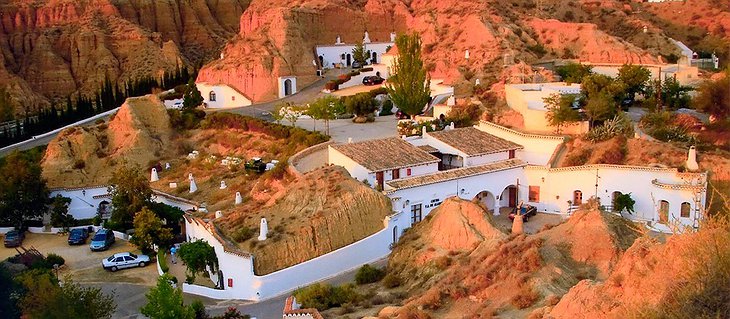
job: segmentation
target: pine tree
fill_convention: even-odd
[[[200,92],[197,88],[195,84],[194,79],[191,78],[187,85],[186,92],[184,93],[183,104],[183,110],[191,110],[202,104],[204,100]]]

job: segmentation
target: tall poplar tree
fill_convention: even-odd
[[[419,35],[415,33],[410,35],[400,35],[396,40],[396,45],[399,53],[394,62],[390,71],[391,75],[388,79],[386,88],[394,104],[402,111],[411,116],[413,116],[421,113],[430,99],[430,80],[421,57],[421,40]]]

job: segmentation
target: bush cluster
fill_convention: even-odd
[[[356,274],[355,279],[356,283],[360,285],[364,284],[373,283],[379,281],[383,278],[385,274],[383,270],[373,267],[368,264],[366,264],[359,268]]]
[[[167,273],[169,271],[169,267],[166,261],[166,250],[164,249],[159,249],[158,253],[157,254],[158,262],[163,273]]]
[[[334,307],[338,307],[347,304],[351,304],[363,298],[355,290],[354,285],[348,284],[334,287],[327,284],[317,283],[310,286],[298,290],[294,292],[294,295],[303,308],[315,308],[319,310],[325,310]]]

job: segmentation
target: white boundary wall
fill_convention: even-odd
[[[475,127],[487,133],[518,144],[525,148],[517,151],[517,157],[532,165],[540,165],[544,166],[549,165],[549,162],[557,148],[566,140],[561,136],[554,136],[530,134],[521,133],[498,125],[490,122],[482,121]]]
[[[394,241],[394,228],[401,231],[395,231],[397,237],[401,235],[403,229],[410,225],[409,219],[400,214],[394,214],[384,219],[384,228],[376,233],[352,244],[315,258],[282,270],[262,276],[255,275],[253,268],[253,256],[246,253],[236,253],[227,250],[221,243],[219,238],[211,233],[211,226],[198,219],[186,217],[186,230],[190,240],[201,239],[205,240],[214,247],[219,260],[220,269],[223,273],[225,290],[218,290],[192,285],[183,284],[183,292],[200,295],[215,299],[229,299],[264,300],[288,293],[296,289],[359,267],[364,264],[374,262],[387,256]],[[233,284],[231,288],[228,284],[230,279]]]

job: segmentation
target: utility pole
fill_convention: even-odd
[[[598,199],[598,189],[600,176],[598,174],[598,169],[596,169],[595,182],[595,197],[597,201]]]

